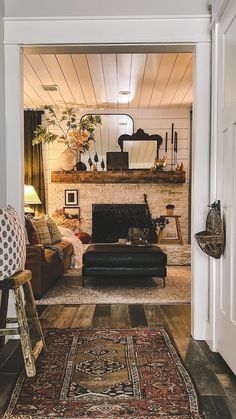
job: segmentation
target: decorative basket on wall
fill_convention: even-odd
[[[225,244],[224,226],[222,218],[221,219],[220,201],[216,201],[209,207],[211,208],[208,213],[206,221],[206,230],[200,232],[195,234],[195,237],[202,251],[208,255],[217,259],[219,259],[223,253]]]

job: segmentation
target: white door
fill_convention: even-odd
[[[218,158],[217,183],[217,196],[221,201],[223,217],[224,217],[226,232],[226,245],[224,255],[217,263],[216,296],[216,348],[236,375],[236,2],[233,2],[225,11],[219,23],[218,30],[218,82],[217,139]]]

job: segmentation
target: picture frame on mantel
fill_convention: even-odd
[[[76,189],[65,189],[64,194],[65,207],[78,207],[79,203],[78,194],[78,190]]]

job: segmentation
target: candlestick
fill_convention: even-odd
[[[177,162],[177,151],[178,145],[177,147],[178,140],[178,136],[176,131],[175,130],[174,137],[174,159],[176,164]]]
[[[177,148],[178,138],[177,132],[175,130],[174,137],[174,151],[177,152]]]
[[[165,153],[167,153],[168,145],[168,132],[166,132],[165,143]]]
[[[174,123],[172,123],[171,128],[171,144],[175,143],[174,142]]]

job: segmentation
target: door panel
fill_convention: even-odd
[[[225,222],[226,238],[225,252],[218,264],[217,277],[216,332],[217,349],[221,354],[234,372],[236,373],[236,278],[236,185],[235,177],[236,173],[235,169],[236,165],[236,131],[235,127],[236,119],[236,7],[234,11],[227,9],[219,25],[218,54],[218,126],[217,133],[218,155],[218,176],[217,183],[218,195],[221,200],[223,217]]]

